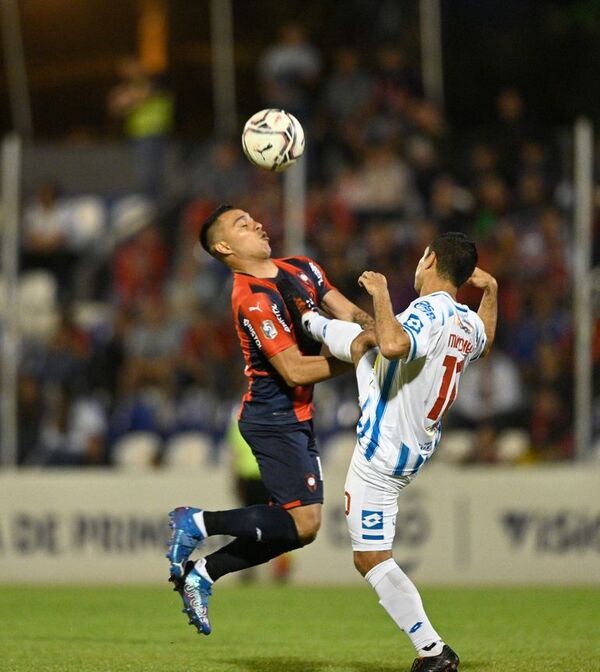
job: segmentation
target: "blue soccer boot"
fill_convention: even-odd
[[[177,578],[183,578],[185,571],[185,564],[196,547],[203,542],[205,536],[195,523],[193,517],[194,514],[202,511],[201,509],[190,507],[178,507],[169,513],[170,520],[169,524],[172,530],[172,534],[167,544],[170,550],[165,556],[171,561],[170,570],[170,574]]]
[[[174,584],[174,590],[179,593],[183,601],[184,608],[182,611],[189,617],[188,624],[196,626],[198,634],[209,635],[212,631],[208,614],[208,599],[212,592],[212,584],[197,572],[193,567],[191,562],[186,564],[188,568],[184,578],[170,577],[169,581]]]

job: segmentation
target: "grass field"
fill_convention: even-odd
[[[396,630],[368,587],[322,588],[257,586],[226,586],[216,590],[211,605],[213,634],[208,637],[197,636],[180,610],[179,596],[165,587],[137,588],[0,587],[0,669],[4,672],[226,672],[401,672],[409,669],[415,654],[404,634]],[[432,622],[461,656],[463,672],[591,672],[600,670],[600,589],[423,589],[422,594]]]

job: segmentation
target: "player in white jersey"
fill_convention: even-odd
[[[416,474],[437,448],[441,434],[441,418],[455,398],[461,373],[469,363],[481,355],[486,344],[485,329],[480,317],[467,307],[457,303],[447,291],[439,291],[413,301],[406,310],[395,317],[409,337],[409,348],[405,359],[388,358],[372,349],[357,368],[361,414],[358,426],[358,452],[379,472],[396,477]],[[374,287],[377,282],[383,285],[383,276],[364,275],[365,286]]]
[[[303,311],[302,322],[305,329],[315,340],[325,343],[337,358],[355,362],[361,412],[357,430],[357,442],[348,472],[345,489],[347,522],[352,542],[355,566],[377,592],[381,604],[395,622],[410,638],[419,654],[411,669],[415,672],[444,672],[458,669],[459,658],[433,628],[425,612],[418,590],[392,558],[392,547],[398,510],[398,496],[435,452],[440,441],[442,418],[456,397],[461,374],[468,365],[488,352],[494,339],[497,316],[497,283],[493,277],[477,267],[476,247],[463,233],[448,233],[440,236],[426,249],[415,270],[415,288],[419,295],[401,314],[394,315],[385,276],[368,271],[360,275],[359,282],[373,298],[376,331],[362,332],[357,325],[327,318],[313,311]],[[483,296],[477,313],[456,302],[457,289],[465,282],[483,290]]]

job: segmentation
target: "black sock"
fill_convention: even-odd
[[[282,542],[299,543],[297,529],[293,518],[287,511],[277,506],[270,506],[261,504],[232,510],[211,512],[204,510],[204,521],[206,529],[208,535],[222,534],[262,542]]]
[[[222,548],[206,557],[205,570],[214,582],[226,574],[238,571],[262,564],[277,556],[300,547],[300,542],[278,541],[263,543],[246,539],[237,539]]]

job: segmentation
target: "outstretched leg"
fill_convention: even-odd
[[[314,311],[307,311],[302,318],[303,328],[314,340],[326,344],[332,355],[343,361],[352,362],[356,365],[363,355],[370,349],[376,346],[375,333],[370,330],[365,331],[357,324],[340,320],[327,318]]]
[[[315,305],[312,299],[300,296],[288,280],[281,280],[276,284],[285,302],[297,332],[310,335],[312,341],[325,344],[333,356],[343,361],[357,365],[359,360],[367,350],[376,346],[375,334],[371,331],[363,332],[362,327],[355,323],[337,319],[330,319],[315,310]]]

